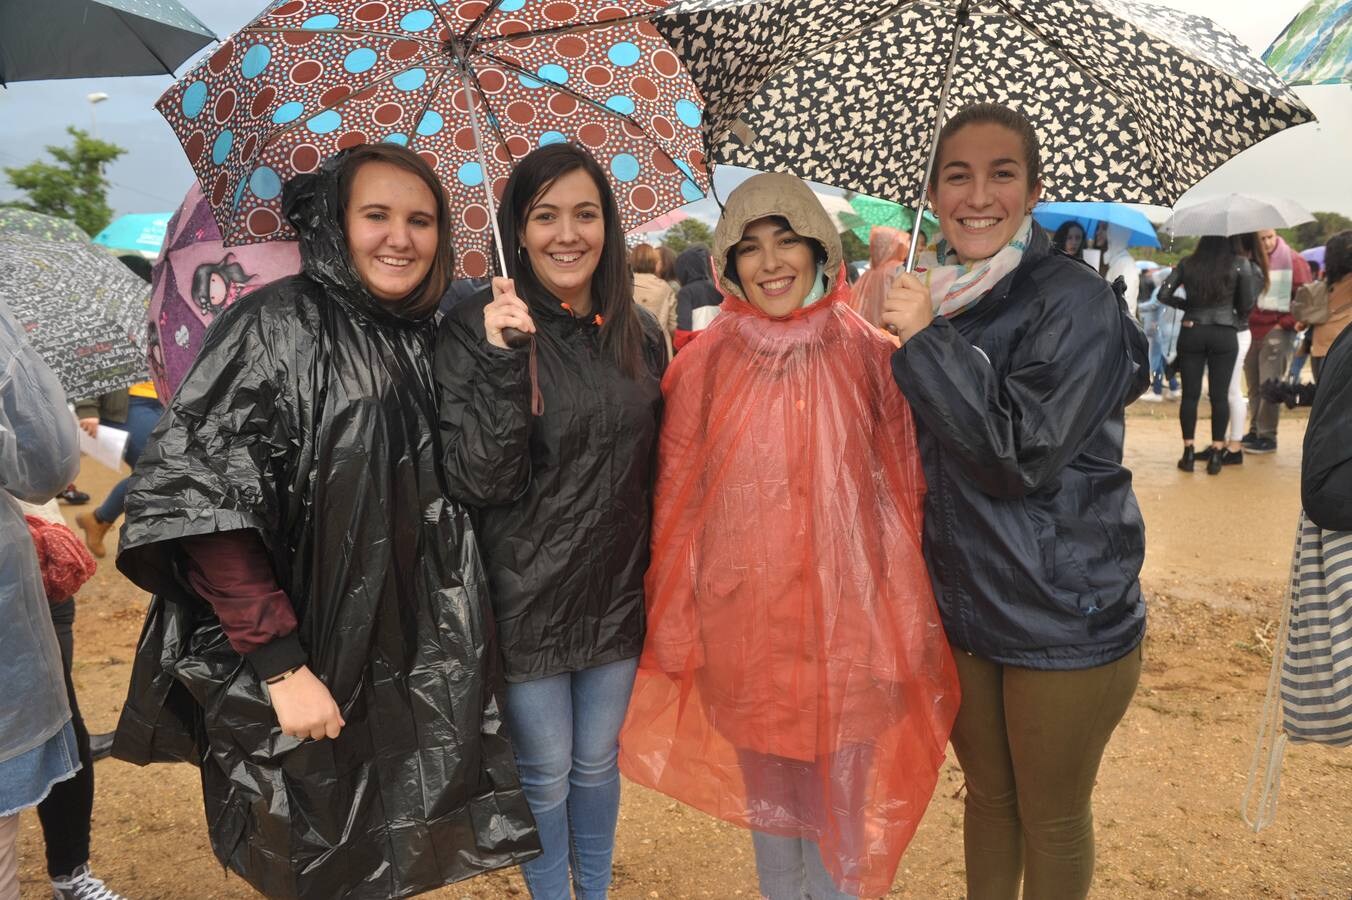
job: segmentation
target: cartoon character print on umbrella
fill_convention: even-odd
[[[537,2],[505,0],[491,9],[481,0],[433,6],[424,0],[378,0],[348,3],[290,0],[263,14],[169,90],[157,105],[179,136],[231,246],[294,236],[280,214],[282,183],[294,174],[311,171],[331,153],[365,142],[389,141],[414,148],[435,168],[449,194],[458,272],[470,276],[488,275],[492,253],[485,184],[499,196],[514,162],[540,145],[570,140],[586,146],[611,173],[627,229],[704,195],[708,182],[699,132],[702,110],[693,84],[651,23],[639,18],[665,6],[664,0]],[[477,40],[470,57],[483,148],[476,147],[462,75],[452,56],[469,33]]]

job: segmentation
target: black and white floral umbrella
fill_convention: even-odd
[[[923,184],[946,95],[948,110],[979,102],[997,102],[1020,110],[1034,122],[1043,142],[1045,199],[1138,202],[1172,206],[1185,191],[1228,159],[1282,129],[1313,120],[1313,114],[1276,75],[1232,35],[1208,19],[1134,0],[680,0],[655,22],[687,68],[703,96],[708,162],[791,172],[805,178],[912,205]]]

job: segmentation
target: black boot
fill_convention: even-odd
[[[1221,472],[1224,461],[1224,448],[1214,450],[1209,456],[1207,462],[1206,471],[1208,475],[1216,475]]]
[[[1193,445],[1185,445],[1183,455],[1177,464],[1179,469],[1186,472],[1194,472],[1195,464],[1196,455]]]

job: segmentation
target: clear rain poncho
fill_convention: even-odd
[[[870,267],[858,280],[852,289],[853,307],[866,321],[876,326],[881,326],[883,306],[894,269],[904,263],[910,247],[910,234],[885,226],[874,226],[870,232]]]
[[[931,797],[958,702],[958,683],[921,551],[923,478],[911,414],[887,367],[893,344],[851,310],[838,250],[826,260],[835,276],[827,296],[781,320],[768,317],[727,287],[719,317],[676,358],[663,383],[665,403],[647,592],[649,629],[621,742],[621,768],[629,778],[725,820],[759,831],[814,841],[839,889],[866,896],[884,894]],[[835,233],[798,200],[784,176],[757,176],[772,180],[724,212],[741,216],[732,232],[764,214],[784,215],[796,231],[825,243]]]

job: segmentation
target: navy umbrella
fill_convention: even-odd
[[[176,0],[0,0],[0,85],[16,81],[88,77],[169,74],[217,36]]]

